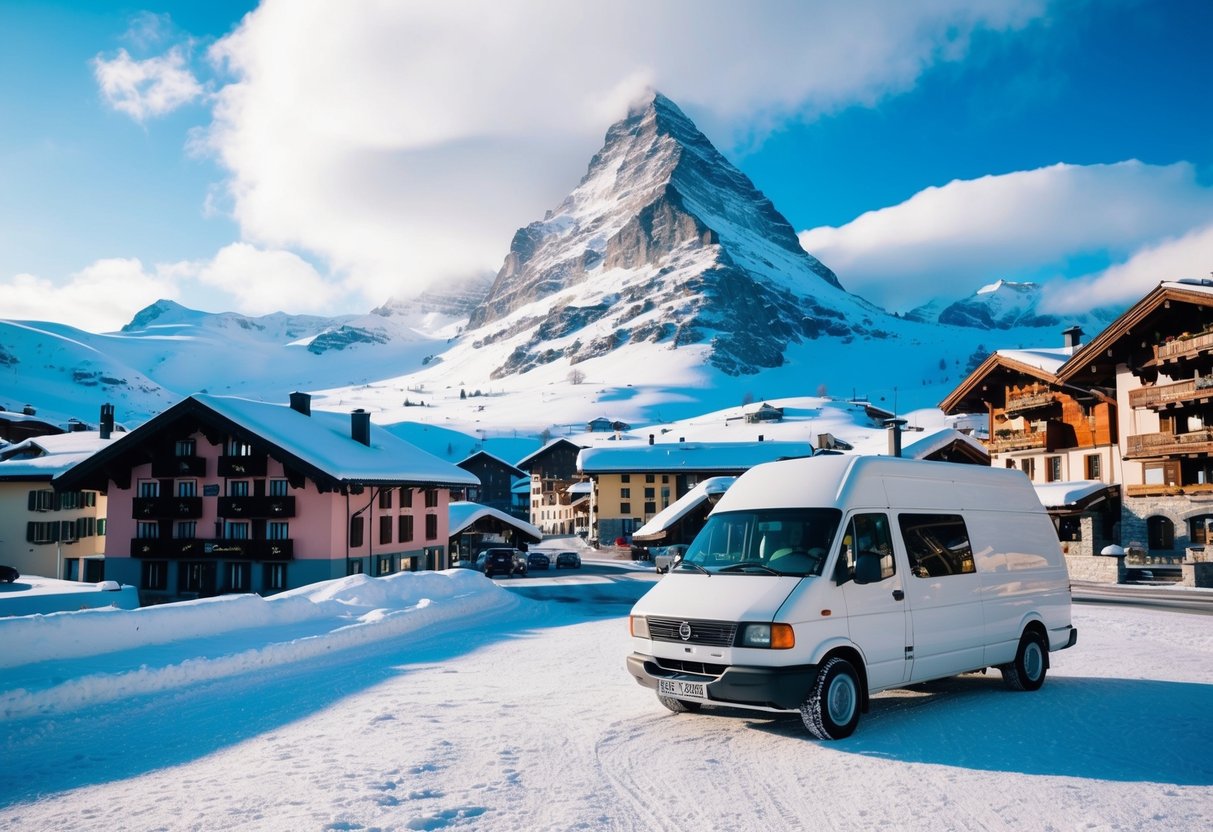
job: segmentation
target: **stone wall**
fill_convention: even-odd
[[[1182,566],[1182,577],[1180,585],[1192,587],[1213,588],[1213,562],[1198,562],[1186,561]]]
[[[1120,582],[1123,557],[1100,556],[1066,555],[1065,559],[1071,580],[1079,581],[1114,584]]]

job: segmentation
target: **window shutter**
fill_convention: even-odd
[[[27,523],[27,532],[26,541],[30,543],[36,542],[36,523],[32,521]]]
[[[37,502],[37,491],[31,490],[28,495],[28,511],[32,512],[37,510],[38,507]]]

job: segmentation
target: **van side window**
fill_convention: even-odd
[[[898,519],[912,573],[921,578],[973,573],[975,568],[971,544],[963,518],[959,515],[939,514],[901,514]]]
[[[843,540],[840,562],[845,562],[849,573],[857,583],[874,583],[892,577],[896,572],[888,516],[882,513],[854,514],[849,524]]]

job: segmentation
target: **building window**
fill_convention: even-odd
[[[645,483],[655,483],[655,474],[645,474]]]
[[[286,564],[274,563],[264,565],[263,584],[265,590],[284,590],[287,586],[287,569]]]
[[[1046,482],[1057,482],[1062,480],[1062,461],[1060,456],[1052,456],[1046,458],[1047,470]]]
[[[646,500],[650,500],[655,499],[655,488],[648,488],[647,486],[644,490],[644,496]]]
[[[435,540],[438,536],[438,520],[437,515],[430,514],[425,516],[425,540]]]
[[[393,517],[389,516],[381,516],[379,519],[379,544],[390,544],[392,541]]]
[[[656,505],[655,501],[646,501],[644,504],[644,511],[647,515],[651,515],[656,513]]]
[[[1089,480],[1102,480],[1101,461],[1101,457],[1098,453],[1085,456],[1085,478]]]
[[[351,548],[358,548],[363,545],[364,535],[364,521],[363,516],[359,515],[351,518],[349,529],[349,544]]]
[[[1030,480],[1034,480],[1034,458],[1025,458],[1020,461],[1020,467]]]
[[[252,449],[250,444],[241,440],[233,438],[227,444],[227,456],[247,457],[252,455]]]
[[[1180,482],[1180,463],[1176,460],[1170,460],[1162,462],[1143,463],[1143,479],[1145,485],[1155,485],[1178,486]]]
[[[161,561],[144,561],[141,568],[141,588],[147,590],[165,590],[167,586],[167,562]]]
[[[438,506],[438,493],[437,489],[425,489],[425,508],[434,508]]]
[[[630,483],[630,474],[621,474],[621,483]]]
[[[248,540],[250,537],[249,533],[250,525],[248,522],[240,521],[226,521],[224,527],[224,538],[228,540]]]
[[[620,488],[620,497],[623,499],[630,499],[630,488]]]
[[[1058,519],[1058,536],[1060,541],[1075,542],[1081,541],[1082,537],[1081,530],[1081,518],[1073,516],[1063,516]]]
[[[177,440],[175,444],[175,456],[180,457],[193,457],[196,453],[196,443],[194,439],[185,439],[183,440]]]
[[[159,522],[138,521],[136,525],[136,537],[139,539],[154,539],[159,538]]]
[[[289,482],[285,479],[271,479],[269,482],[269,496],[276,497],[283,497],[289,495]]]
[[[406,508],[411,508],[413,504],[413,492],[412,488],[402,487],[400,489],[401,503],[401,507]]]
[[[197,525],[196,521],[177,521],[174,527],[174,539],[193,539],[197,537]]]
[[[1148,545],[1149,550],[1172,550],[1174,543],[1174,525],[1168,518],[1155,515],[1147,519]]]
[[[362,574],[364,570],[363,561],[360,557],[359,558],[351,559],[347,562],[347,575],[351,575]]]
[[[380,489],[378,497],[378,504],[380,509],[392,509],[392,490],[388,489]]]
[[[225,581],[224,590],[230,592],[248,592],[250,584],[250,573],[251,565],[247,562],[230,562],[226,564],[224,573]]]
[[[176,496],[181,497],[197,497],[197,480],[179,480],[176,484]]]
[[[376,557],[376,576],[383,576],[393,573],[393,557],[390,555]]]
[[[621,515],[630,515],[631,511],[630,503],[622,502],[620,504],[620,511],[619,509]]]
[[[160,484],[158,480],[143,480],[138,483],[138,496],[142,498],[151,498],[158,497],[160,493]]]
[[[403,543],[412,541],[414,536],[414,518],[410,515],[401,515],[398,519],[398,538],[399,542]]]
[[[249,496],[249,481],[245,480],[232,480],[227,483],[228,497],[245,497]]]
[[[211,591],[214,586],[215,564],[211,562],[185,562],[180,564],[179,583],[180,591],[203,594]]]
[[[266,536],[268,540],[285,540],[289,539],[289,523],[280,521],[272,521],[267,524],[267,532]]]
[[[54,510],[54,492],[49,490],[30,490],[28,498],[28,511],[45,512]]]

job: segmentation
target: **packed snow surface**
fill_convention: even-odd
[[[587,562],[585,569],[546,577],[492,581],[468,570],[334,580],[265,600],[245,595],[128,611],[90,611],[0,620],[0,829],[7,830],[382,830],[951,829],[967,830],[1084,829],[1192,830],[1213,828],[1213,761],[1206,748],[1213,731],[1213,635],[1206,616],[1118,607],[1075,606],[1079,645],[1055,655],[1046,685],[1036,693],[1007,692],[996,674],[967,675],[878,696],[853,737],[833,744],[809,740],[797,716],[706,709],[698,715],[668,713],[626,674],[627,610],[657,577],[618,565]]]

